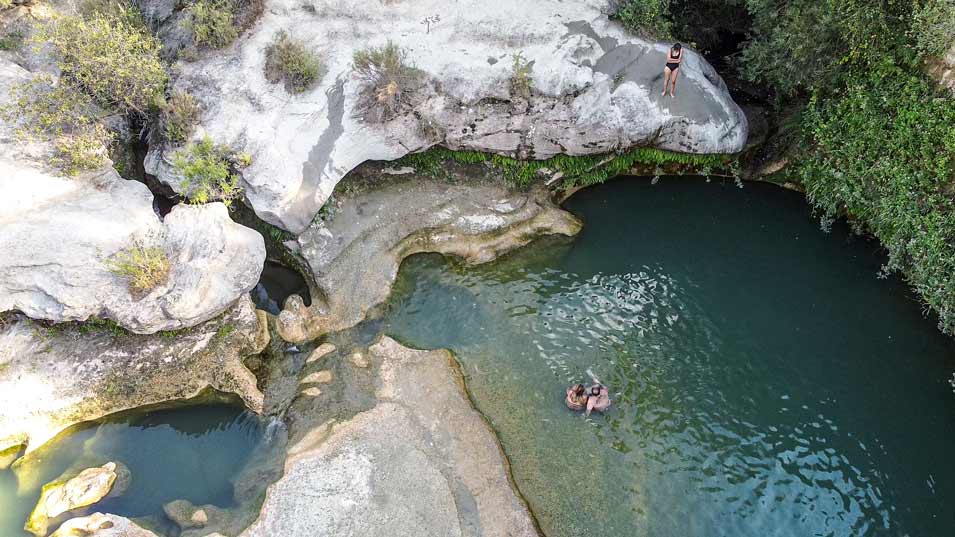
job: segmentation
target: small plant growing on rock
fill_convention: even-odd
[[[165,139],[173,143],[184,143],[192,134],[199,119],[199,106],[196,100],[191,94],[184,92],[175,92],[161,107],[161,115],[162,129]]]
[[[531,75],[533,66],[532,63],[524,58],[522,53],[518,51],[513,57],[512,72],[510,82],[511,90],[512,94],[526,98],[530,96],[532,87],[532,82]]]
[[[234,165],[231,161],[229,147],[215,144],[208,136],[199,142],[191,144],[175,153],[172,166],[183,176],[182,186],[190,203],[202,204],[214,201],[221,201],[228,206],[241,192],[238,182],[238,176],[234,171]]]
[[[186,28],[192,33],[194,42],[196,46],[216,49],[223,48],[231,44],[240,34],[235,22],[236,3],[231,0],[198,0],[185,9],[187,14]]]
[[[95,169],[105,164],[108,158],[108,152],[107,147],[112,139],[112,135],[102,124],[96,123],[70,133],[58,136],[54,141],[55,152],[51,163],[58,167],[67,175],[74,176],[85,170]]]
[[[285,31],[279,31],[266,49],[265,75],[267,80],[272,83],[283,83],[286,90],[290,93],[300,93],[312,86],[319,76],[321,65],[315,54],[308,50],[301,41],[291,37]]]
[[[414,90],[418,77],[417,70],[406,65],[406,53],[395,44],[389,41],[385,46],[357,51],[353,57],[353,65],[356,74],[365,84],[362,94],[362,102],[359,107],[363,111],[365,120],[380,122],[389,120],[397,115]]]
[[[23,35],[17,31],[12,31],[14,32],[7,33],[0,37],[0,50],[5,51],[11,51],[18,50],[22,44],[23,40]],[[1,4],[3,0],[0,0]]]
[[[140,242],[136,242],[132,247],[119,251],[110,259],[106,261],[106,265],[112,273],[127,279],[131,294],[135,297],[140,298],[156,287],[166,282],[170,269],[170,263],[166,251],[160,247],[149,247]]]

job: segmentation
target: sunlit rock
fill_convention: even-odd
[[[49,521],[63,514],[84,507],[90,506],[107,496],[117,476],[115,463],[109,462],[101,467],[85,469],[74,477],[64,481],[55,481],[44,486],[39,501],[30,516],[25,526],[26,530],[40,537],[46,537],[48,530]]]

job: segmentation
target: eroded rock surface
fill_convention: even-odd
[[[207,53],[194,63],[181,63],[176,88],[196,94],[204,109],[199,136],[205,135],[253,155],[253,165],[242,172],[247,196],[259,217],[295,233],[303,232],[345,174],[365,160],[389,160],[436,145],[537,159],[563,154],[578,155],[604,153],[639,145],[693,153],[732,153],[743,149],[747,135],[747,119],[732,100],[719,74],[696,53],[686,50],[677,98],[661,97],[663,64],[669,44],[651,43],[627,34],[618,24],[607,19],[609,1],[530,0],[489,4],[482,0],[392,2],[357,0],[267,0],[261,21],[229,49]],[[410,63],[421,72],[420,88],[403,96],[408,106],[384,124],[362,121],[362,82],[352,71],[353,54],[361,48],[384,45],[388,40],[405,49]],[[270,84],[263,73],[266,46],[280,30],[302,40],[320,56],[324,70],[319,84],[302,94],[289,95],[280,84]],[[183,186],[169,165],[172,148],[153,148],[146,168],[177,189]],[[516,54],[530,63],[531,94],[511,90]],[[427,26],[423,21],[436,16],[441,19]]]
[[[411,175],[376,186],[369,191],[342,198],[330,220],[314,223],[298,240],[320,292],[313,293],[311,306],[307,307],[295,296],[291,297],[275,324],[286,341],[299,342],[353,326],[362,320],[370,308],[387,298],[401,262],[406,257],[419,252],[436,252],[458,256],[469,263],[484,263],[546,234],[575,235],[582,226],[578,220],[552,203],[545,191],[518,192],[510,190],[499,183],[468,181],[462,184],[451,184]]]
[[[126,518],[110,514],[94,513],[89,516],[71,519],[63,523],[50,537],[157,537],[155,533],[142,528],[133,522]]]
[[[259,233],[234,223],[223,205],[217,203],[200,206],[177,206],[162,221],[152,208],[153,197],[144,184],[123,179],[109,166],[79,177],[65,177],[45,164],[51,150],[48,144],[19,142],[13,134],[14,127],[0,120],[0,242],[0,311],[18,310],[33,318],[60,322],[98,318],[111,319],[133,332],[146,333],[194,326],[223,312],[256,285],[265,259],[264,241]],[[119,252],[139,244],[165,250],[170,266],[168,278],[143,296],[134,296],[126,279],[112,272],[106,262]],[[0,101],[6,101],[10,85],[29,79],[31,73],[0,57]]]
[[[251,410],[262,411],[263,398],[253,375],[243,364],[243,357],[262,351],[268,340],[264,316],[257,314],[246,296],[221,316],[191,329],[171,334],[141,335],[117,333],[104,327],[94,328],[78,326],[48,328],[18,315],[0,327],[0,450],[23,444],[31,451],[71,425],[132,408],[194,397],[209,388],[239,395]]]
[[[463,537],[494,536],[529,537],[538,535],[527,508],[511,487],[503,454],[486,422],[471,406],[463,390],[463,382],[449,351],[418,351],[406,348],[388,338],[383,338],[368,350],[368,358],[377,368],[372,407],[343,422],[328,421],[308,431],[297,431],[298,443],[290,449],[283,477],[269,488],[259,519],[242,536],[247,537],[351,537],[388,535],[398,537],[422,536]],[[344,386],[346,393],[359,389],[354,386]],[[325,405],[324,401],[311,401],[311,405]]]
[[[37,505],[31,514],[25,526],[26,530],[40,537],[46,537],[50,520],[74,510],[92,505],[108,495],[117,477],[117,467],[115,463],[110,462],[100,467],[84,469],[75,476],[67,480],[57,481],[44,486]]]
[[[929,65],[929,69],[930,73],[941,86],[949,89],[955,94],[955,46],[954,44],[944,56],[930,60]]]

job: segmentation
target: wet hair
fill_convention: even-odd
[[[572,391],[575,395],[579,396],[583,394],[585,390],[584,391],[584,386],[581,384],[576,384],[572,387]]]
[[[682,47],[681,43],[677,42],[672,47],[673,50],[679,51],[683,48]]]

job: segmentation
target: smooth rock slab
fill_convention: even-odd
[[[370,309],[387,298],[402,260],[415,253],[434,252],[454,255],[474,264],[488,262],[541,236],[549,234],[575,235],[581,228],[580,222],[571,214],[558,208],[543,190],[516,192],[494,182],[469,180],[459,184],[449,184],[418,176],[406,176],[369,191],[343,197],[331,221],[314,223],[298,240],[319,292],[312,294],[312,305],[307,308],[297,296],[291,296],[276,322],[277,331],[286,341],[299,342],[353,326],[362,320]]]
[[[283,478],[270,487],[258,521],[245,532],[242,537],[378,537],[384,535],[395,537],[530,537],[538,535],[527,508],[510,486],[506,462],[491,430],[463,393],[463,381],[448,351],[415,351],[384,337],[368,351],[381,364],[376,389],[377,405],[348,421],[330,426],[322,425],[290,449]]]
[[[63,523],[57,531],[53,533],[50,537],[159,537],[154,533],[142,528],[126,518],[110,514],[94,513],[90,516],[72,519]]]
[[[38,503],[31,514],[25,526],[26,530],[40,537],[47,536],[49,521],[63,514],[74,510],[92,505],[108,495],[117,476],[115,463],[110,462],[100,467],[84,469],[78,475],[65,481],[57,481],[44,486]]]
[[[234,223],[222,203],[197,206],[178,205],[162,221],[152,208],[153,197],[144,184],[123,179],[109,166],[75,178],[64,177],[45,164],[50,152],[49,144],[19,142],[13,134],[14,126],[0,120],[0,311],[17,310],[33,318],[59,322],[84,320],[94,317],[113,320],[133,332],[146,333],[194,326],[223,312],[257,284],[265,258],[264,240],[257,232]],[[119,252],[139,243],[165,249],[171,266],[167,281],[141,297],[132,295],[126,279],[110,271],[106,261]],[[0,102],[7,100],[10,85],[30,79],[30,73],[0,57]]]
[[[116,334],[105,328],[94,329],[75,327],[49,329],[19,315],[0,328],[0,450],[24,444],[32,451],[71,425],[137,407],[191,398],[210,388],[239,395],[250,409],[261,412],[264,398],[256,385],[256,379],[243,363],[243,357],[262,351],[268,341],[265,316],[258,314],[246,296],[223,315],[191,329],[171,334],[142,335]]]
[[[390,2],[361,0],[267,0],[262,19],[230,48],[206,53],[195,63],[179,62],[176,88],[194,93],[204,110],[197,138],[204,135],[253,155],[253,164],[241,173],[247,196],[259,217],[298,234],[308,226],[342,177],[365,160],[391,160],[435,145],[537,159],[563,154],[577,155],[605,153],[642,145],[689,153],[732,153],[743,149],[747,135],[747,121],[716,71],[694,51],[686,50],[676,99],[661,97],[663,68],[669,44],[647,42],[631,35],[607,17],[610,1],[527,0],[510,2],[423,0]],[[408,62],[422,72],[422,88],[405,98],[410,108],[383,125],[361,120],[362,83],[352,71],[354,52],[390,41],[407,50]],[[279,30],[302,40],[323,62],[322,78],[312,90],[290,96],[280,84],[271,84],[264,78],[265,48]],[[155,147],[147,160],[147,169],[178,190],[181,181],[170,165],[173,148]],[[511,93],[511,80],[516,53],[532,64],[532,93],[529,98]],[[428,30],[421,21],[437,14],[441,19]]]

